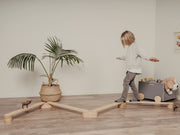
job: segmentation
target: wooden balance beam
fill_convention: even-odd
[[[88,110],[75,107],[74,107],[67,105],[56,102],[48,102],[43,105],[44,106],[49,106],[45,104],[50,104],[48,105],[52,106],[68,110],[80,113],[82,113],[82,117],[85,118],[97,118],[98,114],[99,113],[112,108],[116,107],[116,106],[121,108],[126,104],[120,103],[114,103],[101,107],[97,108],[93,110]],[[49,107],[43,107],[46,108],[51,108]]]
[[[4,121],[5,123],[10,122],[12,122],[13,117],[17,116],[26,112],[33,110],[37,108],[41,108],[39,107],[41,106],[45,103],[43,102],[38,103],[34,104],[29,107],[24,109],[20,109],[6,114],[4,116]]]
[[[113,108],[116,107],[121,108],[125,108],[126,106],[126,104],[133,104],[148,105],[163,105],[167,106],[170,110],[174,110],[174,103],[172,102],[149,102],[151,101],[147,102],[149,101],[132,102],[126,101],[128,102],[122,103],[114,103],[107,105],[91,110],[87,111],[89,112],[84,112],[83,114],[83,118],[97,118],[99,113],[100,113]]]
[[[32,104],[29,108],[21,109],[8,113],[4,115],[4,121],[5,123],[10,122],[12,122],[13,117],[17,116],[26,112],[33,110],[37,108],[43,108],[41,109],[47,108],[51,108],[52,106],[65,109],[68,110],[80,113],[82,113],[82,117],[85,118],[97,118],[99,113],[100,113],[107,110],[111,109],[115,107],[121,108],[125,108],[126,106],[126,104],[134,104],[151,105],[166,105],[169,109],[174,110],[174,103],[172,102],[151,102],[145,101],[135,102],[131,102],[127,101],[126,103],[114,103],[103,106],[92,110],[88,110],[75,107],[74,107],[67,105],[56,102],[46,102],[48,103],[43,102],[37,103],[33,105]]]
[[[81,113],[87,112],[88,110],[75,107],[74,107],[67,105],[56,102],[46,102],[49,104],[56,107],[61,108],[72,111],[76,112]]]
[[[134,102],[130,102],[128,101],[125,103],[130,104],[134,104],[147,105],[164,105],[166,106],[171,110],[175,109],[174,108],[174,103],[172,102],[154,102],[146,101]]]
[[[24,109],[20,109],[6,114],[4,116],[4,121],[5,123],[12,122],[13,118],[14,117],[29,111],[33,110],[37,108],[48,109],[48,108],[52,108],[52,106],[65,109],[68,110],[80,113],[82,113],[83,116],[83,114],[88,112],[88,110],[75,107],[74,107],[67,105],[56,102],[41,102],[39,103],[34,104],[29,107]]]
[[[111,103],[113,104],[109,104],[95,109],[91,110],[87,111],[89,112],[84,112],[83,114],[83,118],[97,118],[99,113],[102,112],[103,112],[110,109],[117,107],[120,108],[124,108],[126,105],[126,103]]]

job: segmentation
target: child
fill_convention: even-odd
[[[123,92],[121,98],[120,98],[114,101],[117,102],[126,102],[127,94],[128,94],[129,86],[130,86],[133,92],[134,96],[134,98],[130,100],[130,102],[135,101],[140,101],[138,91],[137,89],[134,81],[136,76],[137,75],[141,73],[142,73],[141,68],[141,60],[143,59],[148,60],[154,62],[158,62],[160,61],[156,58],[155,57],[149,58],[146,56],[144,54],[140,48],[138,46],[135,41],[135,38],[133,33],[129,31],[124,31],[121,36],[121,40],[123,47],[128,46],[127,51],[125,56],[121,57],[117,57],[116,59],[121,60],[125,60],[126,62],[126,69],[127,67],[126,77],[124,78],[123,85]]]

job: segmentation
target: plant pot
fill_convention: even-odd
[[[61,97],[61,93],[62,93],[58,84],[53,84],[52,86],[48,86],[48,84],[42,84],[41,89],[39,93],[41,98],[41,101],[48,102],[48,101],[53,102],[59,101]]]

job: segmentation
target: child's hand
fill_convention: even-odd
[[[149,60],[153,62],[159,62],[159,60],[157,58],[153,57],[152,56]]]
[[[116,57],[117,60],[121,60],[121,58],[120,57]]]

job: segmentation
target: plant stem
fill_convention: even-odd
[[[51,60],[50,67],[49,80],[49,88],[52,84],[53,74],[53,68],[54,66],[53,65],[55,64],[55,60],[52,58]]]
[[[52,84],[52,73],[51,73],[48,79],[49,79],[49,83],[48,86],[50,87]]]
[[[55,62],[52,69],[54,69],[52,71],[52,75],[53,75],[58,64],[60,60],[60,59],[56,62]]]
[[[49,57],[49,75],[51,72],[51,67],[52,69],[51,61],[51,57]]]
[[[48,73],[40,59],[37,57],[36,57],[38,61],[39,61],[45,72],[49,80],[49,76]]]

